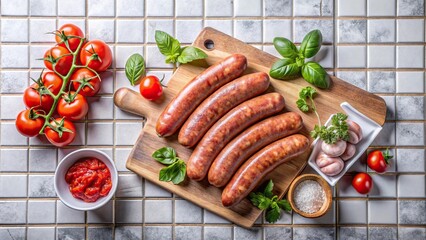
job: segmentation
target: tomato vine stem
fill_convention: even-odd
[[[66,89],[68,85],[69,80],[72,74],[76,68],[86,68],[96,73],[97,74],[95,71],[87,66],[80,66],[76,64],[77,57],[79,56],[79,53],[86,39],[84,38],[80,38],[80,42],[76,50],[74,51],[70,51],[70,53],[73,57],[72,64],[71,68],[65,76],[56,71],[56,62],[52,62],[52,69],[54,72],[56,74],[63,80],[61,88],[59,92],[55,95],[49,91],[54,101],[52,106],[48,114],[44,116],[45,120],[45,122],[43,126],[39,132],[39,134],[44,134],[44,131],[47,126],[52,127],[50,123],[50,120],[53,114],[54,113],[58,103],[63,94],[66,93]],[[53,129],[59,133],[58,126]],[[59,58],[61,58],[65,56],[70,56],[68,55],[64,55]],[[68,50],[70,50],[68,46],[67,45]],[[77,95],[78,91],[76,91]]]

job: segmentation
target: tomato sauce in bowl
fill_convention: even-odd
[[[80,199],[86,202],[95,202],[101,197],[107,196],[110,191],[112,187],[111,175],[109,169],[103,162],[96,158],[92,158],[83,158],[74,163],[68,170],[65,176],[65,180],[69,185],[69,189],[74,198]]]

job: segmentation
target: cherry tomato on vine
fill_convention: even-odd
[[[65,40],[66,41],[68,41],[69,49],[70,47],[71,51],[75,51],[78,47],[79,43],[80,45],[81,38],[84,38],[84,34],[82,30],[77,26],[73,24],[67,23],[69,24],[65,24],[58,30],[54,33],[56,34],[55,39],[59,46],[66,48]]]
[[[62,86],[63,81],[61,77],[58,76],[58,75],[51,71],[44,71],[42,74],[42,82],[44,86],[48,89],[54,94],[58,94]]]
[[[66,48],[60,46],[56,46],[46,51],[46,52],[44,56],[44,63],[45,65],[48,69],[53,71],[53,65],[56,64],[55,66],[55,70],[62,75],[67,75],[72,65],[73,60],[73,56],[71,54]]]
[[[140,85],[140,92],[143,97],[149,100],[154,101],[160,98],[163,92],[163,86],[161,85],[161,81],[155,76],[151,75],[150,76],[146,76],[141,80]]]
[[[87,66],[98,72],[105,71],[111,65],[112,61],[112,54],[111,50],[108,45],[104,42],[100,40],[91,40],[84,45],[80,53],[80,60],[83,65],[89,64]]]
[[[355,175],[352,181],[352,185],[355,189],[355,190],[361,194],[365,194],[369,193],[373,186],[373,182],[371,176],[366,173],[365,173],[362,172]]]
[[[387,166],[389,163],[389,159],[390,159],[394,156],[390,156],[389,151],[387,148],[386,152],[381,152],[383,151],[376,150],[368,154],[367,160],[367,164],[369,167],[371,169],[379,173],[382,173],[386,171]]]
[[[85,68],[81,68],[74,72],[70,79],[72,82],[74,89],[77,90],[83,83],[83,87],[79,93],[84,96],[94,96],[99,90],[101,86],[101,81],[94,72]]]
[[[54,102],[54,99],[49,95],[42,93],[41,95],[39,86],[35,83],[34,83],[24,91],[23,97],[24,103],[28,108],[31,108],[44,110],[46,114],[49,112]]]
[[[63,147],[66,146],[72,142],[75,138],[76,134],[76,130],[74,124],[70,121],[65,119],[57,118],[49,122],[52,127],[48,126],[47,126],[44,131],[45,135],[49,142],[55,146],[59,147]]]
[[[44,124],[44,118],[40,116],[38,116],[36,111],[32,109],[28,109],[21,111],[17,116],[15,123],[16,129],[17,127],[18,132],[27,137],[33,137],[38,135]]]
[[[75,92],[69,92],[71,93],[64,94],[64,95],[59,101],[57,107],[57,112],[62,116],[69,120],[80,120],[84,118],[84,117],[87,113],[89,109],[88,103],[84,96],[78,93],[75,96]]]

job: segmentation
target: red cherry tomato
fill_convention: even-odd
[[[365,194],[369,193],[373,186],[373,182],[371,176],[365,173],[359,173],[355,175],[352,181],[352,185],[355,189],[355,190],[361,194]]]
[[[45,65],[48,69],[53,71],[53,65],[56,64],[55,66],[55,70],[62,75],[67,75],[72,65],[73,59],[72,55],[71,54],[66,48],[60,46],[56,46],[46,51],[46,52],[44,56],[44,63]]]
[[[112,54],[111,50],[108,45],[104,42],[100,40],[93,40],[86,43],[83,47],[80,53],[80,60],[83,65],[89,64],[87,66],[98,72],[105,71],[111,65],[112,61]]]
[[[99,90],[101,86],[101,81],[94,72],[91,71],[85,68],[80,68],[71,76],[71,80],[73,84],[73,88],[76,90],[79,88],[81,84],[85,82],[90,85],[84,85],[84,86],[79,93],[84,96],[94,96]]]
[[[29,87],[25,90],[23,96],[24,104],[29,108],[39,109],[45,111],[46,115],[49,112],[52,106],[54,101],[52,97],[50,95],[42,94],[41,99],[40,97],[40,93],[38,92],[39,86],[35,83]]]
[[[382,151],[376,150],[368,154],[367,160],[367,164],[369,167],[371,169],[379,173],[381,173],[385,172],[388,164],[389,164],[388,160],[394,157],[389,155],[389,150],[387,150],[384,154]]]
[[[47,88],[54,94],[58,94],[62,86],[63,80],[58,75],[51,71],[44,71],[42,75],[42,81],[43,85]]]
[[[21,111],[17,116],[15,124],[18,131],[19,132],[23,135],[27,137],[33,137],[38,135],[44,124],[44,118],[40,117],[38,117],[36,111],[30,109],[26,109],[26,110]]]
[[[155,76],[150,75],[152,76],[147,76],[142,79],[140,83],[140,92],[143,97],[147,99],[152,101],[156,100],[160,98],[163,92],[163,88],[159,79]]]
[[[66,146],[72,142],[75,138],[76,134],[76,130],[74,124],[70,121],[65,119],[57,118],[56,119],[51,121],[50,123],[54,129],[53,129],[49,126],[45,128],[44,132],[46,137],[51,144],[58,147],[62,147]],[[61,137],[58,132],[54,130],[56,128],[59,132],[63,132]]]
[[[73,98],[75,99],[71,99],[75,93],[76,92],[70,92],[70,94],[65,94],[59,101],[57,107],[57,112],[62,116],[69,120],[82,120],[87,113],[89,108],[87,101],[84,96],[80,95],[82,94],[78,94]]]
[[[81,38],[84,38],[84,34],[82,30],[77,26],[73,24],[67,23],[69,24],[64,24],[56,33],[55,39],[59,46],[66,48],[65,40],[66,41],[68,41],[69,49],[70,47],[71,51],[75,51],[78,47],[79,43],[80,45]],[[76,37],[78,38],[73,38],[72,36]]]

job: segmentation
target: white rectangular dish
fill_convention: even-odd
[[[340,105],[348,117],[348,119],[353,121],[357,123],[361,126],[363,136],[361,141],[355,145],[356,147],[356,152],[354,156],[346,161],[343,169],[338,175],[334,176],[328,176],[321,171],[317,165],[315,161],[318,154],[321,150],[322,141],[318,138],[312,143],[314,147],[308,160],[309,165],[316,171],[333,187],[348,170],[359,158],[367,149],[374,140],[380,131],[381,131],[382,127],[372,120],[354,108],[347,102],[340,103]],[[332,116],[330,116],[325,125],[327,126],[330,123]]]

